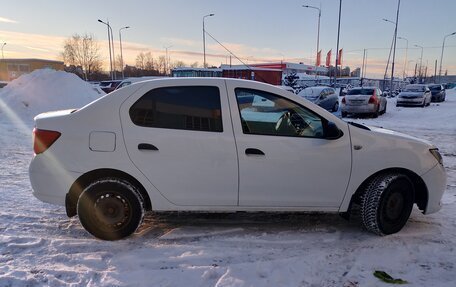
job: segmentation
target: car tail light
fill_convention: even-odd
[[[60,137],[61,133],[56,131],[42,130],[35,128],[33,131],[33,146],[34,152],[35,154],[39,154],[45,151],[46,150]]]
[[[344,105],[346,102],[346,100],[344,96],[341,101]]]
[[[377,98],[373,95],[373,96],[370,97],[368,103],[371,104],[377,104],[378,102]]]

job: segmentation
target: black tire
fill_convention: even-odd
[[[339,104],[338,101],[336,101],[332,109],[332,112],[337,112],[339,108]]]
[[[361,216],[364,227],[369,231],[379,235],[386,235],[395,233],[401,230],[406,223],[412,211],[414,200],[414,190],[413,185],[407,176],[400,174],[381,174],[372,179],[366,188],[361,200]]]
[[[377,108],[377,110],[373,113],[372,114],[373,119],[374,118],[378,118],[379,114],[380,104]]]
[[[341,116],[342,118],[347,117],[347,112],[341,112]]]
[[[385,106],[382,112],[381,113],[382,115],[386,113],[387,105],[387,103],[385,103]]]
[[[134,233],[141,223],[143,218],[144,211],[142,198],[136,187],[125,180],[113,178],[105,178],[94,182],[84,190],[78,200],[77,209],[80,221],[83,227],[91,234],[99,239],[108,240],[116,240],[124,238]]]

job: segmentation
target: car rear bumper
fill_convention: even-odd
[[[360,113],[358,114],[367,113],[373,113],[377,111],[377,105],[373,104],[363,105],[348,105],[344,104],[346,105],[342,105],[341,110],[342,112],[351,113]]]
[[[40,200],[47,203],[64,206],[65,204],[65,197],[71,186],[81,174],[79,173],[71,172],[64,169],[55,158],[48,156],[44,153],[35,156],[32,161],[29,168],[29,174],[30,180],[33,190],[33,195]]]
[[[441,164],[437,164],[436,166],[421,176],[425,183],[427,187],[428,193],[428,202],[426,207],[423,213],[428,214],[434,213],[440,210],[442,206],[441,200],[444,192],[446,188],[447,176],[444,168]]]

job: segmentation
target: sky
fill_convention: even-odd
[[[119,54],[119,28],[126,26],[132,27],[122,31],[123,56],[125,64],[134,65],[136,56],[141,52],[151,52],[155,59],[164,54],[167,46],[171,61],[181,60],[188,64],[196,62],[203,64],[202,17],[213,12],[214,17],[207,17],[205,21],[206,30],[246,63],[287,61],[311,64],[315,62],[317,35],[318,10],[301,7],[305,5],[321,7],[320,47],[324,58],[327,52],[332,48],[334,58],[336,48],[339,0],[250,0],[191,0],[170,0],[90,1],[86,0],[70,1],[47,0],[35,1],[29,0],[3,1],[0,13],[0,42],[8,43],[3,47],[4,58],[40,58],[61,60],[63,42],[73,34],[93,34],[99,43],[105,67],[109,65],[107,27],[96,20],[109,21],[114,31],[115,55]],[[385,18],[395,22],[398,0],[342,0],[340,46],[344,51],[343,64],[352,68],[361,67],[365,48],[367,56],[366,77],[382,77],[384,72],[394,31],[394,24],[381,20]],[[421,49],[413,45],[423,46],[422,66],[428,66],[428,73],[433,74],[435,61],[440,62],[441,49],[444,36],[456,31],[456,0],[401,0],[398,27],[398,36],[408,39],[408,50],[405,40],[398,39],[396,54],[396,77],[404,74],[405,56],[407,51],[407,74],[413,74],[415,65],[420,63]],[[229,54],[208,35],[206,41],[207,64],[218,66],[229,62]],[[456,35],[446,39],[443,67],[442,71],[448,70],[448,74],[456,74]],[[233,59],[233,64],[241,64]]]

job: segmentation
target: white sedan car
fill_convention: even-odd
[[[65,206],[68,217],[78,215],[81,223],[89,233],[101,239],[112,240],[123,238],[133,233],[141,223],[145,211],[321,211],[348,214],[357,208],[367,230],[382,235],[398,232],[406,224],[414,204],[426,214],[439,211],[441,198],[446,186],[446,175],[438,149],[430,143],[385,129],[368,127],[343,121],[321,108],[295,95],[276,87],[252,81],[218,78],[177,78],[154,80],[133,84],[101,98],[80,109],[39,114],[35,119],[34,140],[35,155],[30,166],[30,180],[36,197],[45,202]]]

